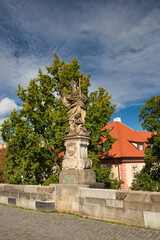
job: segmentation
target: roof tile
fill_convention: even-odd
[[[132,129],[120,122],[110,122],[112,123],[108,123],[102,130],[103,132],[105,129],[109,129],[113,128],[110,133],[112,136],[113,137],[117,139],[112,146],[111,150],[109,152],[109,157],[144,157],[144,150],[140,150],[134,146],[133,145],[131,142],[138,143],[143,143],[145,149],[146,145],[147,139],[151,137],[152,133],[151,132],[137,131],[136,131]]]

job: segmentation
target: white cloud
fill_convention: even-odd
[[[118,103],[116,107],[116,111],[118,111],[125,108],[126,106],[120,103]]]
[[[2,90],[6,90],[10,91],[14,89],[14,91],[17,91],[18,84],[20,84],[26,87],[28,84],[31,78],[33,78],[37,76],[38,68],[41,67],[41,63],[34,54],[30,54],[26,56],[23,56],[23,55],[18,58],[16,58],[13,54],[13,50],[2,43],[0,46],[0,53],[1,51],[0,58],[0,68],[1,76],[0,80],[1,88],[0,93],[1,91],[1,96],[3,96],[3,94]]]
[[[18,109],[18,107],[14,100],[10,99],[6,97],[7,98],[3,98],[0,102],[0,117],[5,116],[11,112],[14,108],[17,109]],[[0,119],[0,123],[1,122],[5,119]]]
[[[113,99],[116,103],[117,101],[126,106],[138,104],[137,102],[141,103],[143,99],[147,99],[159,93],[160,85],[159,77],[160,75],[160,67],[159,69],[160,56],[158,53],[160,50],[160,45],[159,41],[160,37],[160,9],[153,5],[151,5],[147,10],[148,0],[144,6],[142,2],[132,1],[125,2],[125,4],[121,3],[124,1],[118,1],[114,8],[115,1],[111,1],[107,6],[103,8],[100,15],[98,4],[97,9],[96,24],[99,35],[98,39],[101,42],[102,50],[99,55],[89,56],[85,57],[85,61],[89,63],[90,68],[93,69],[96,67],[96,73],[94,76],[94,85],[97,87],[100,83],[112,93]],[[90,25],[94,28],[94,23]]]
[[[8,33],[5,45],[0,44],[0,53],[1,90],[1,98],[4,97],[4,92],[11,91],[12,88],[16,94],[18,82],[27,87],[30,79],[36,76],[38,68],[46,65],[54,52],[55,51],[63,58],[70,59],[75,55],[78,57],[83,69],[87,72],[91,71],[93,90],[100,85],[104,86],[112,94],[114,102],[119,102],[121,107],[131,104],[133,105],[156,94],[160,88],[160,80],[159,82],[160,70],[159,66],[160,58],[160,45],[159,41],[160,37],[160,10],[158,1],[115,0],[111,1],[55,1],[38,1],[22,0],[20,1],[3,1],[6,7],[8,15],[6,21],[14,32]],[[15,49],[21,53],[17,58],[14,54]],[[20,32],[21,44],[19,44],[18,31]],[[22,43],[27,41],[27,48]],[[25,49],[25,54],[22,53]]]

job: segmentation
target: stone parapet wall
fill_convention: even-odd
[[[0,203],[18,206],[31,209],[40,210],[50,211],[55,209],[55,189],[54,187],[31,185],[24,185],[4,184],[0,184]]]
[[[156,229],[160,229],[160,193],[152,192],[145,192],[116,190],[112,190],[97,188],[92,188],[88,185],[68,184],[52,184],[48,187],[44,186],[22,185],[14,185],[0,184],[0,203],[14,205],[26,208],[49,211],[54,210],[75,213],[84,216],[101,220],[112,221],[126,224],[136,226],[149,228]]]
[[[57,211],[64,212],[62,211],[73,213],[79,214],[79,190],[81,187],[85,189],[85,188],[89,188],[89,185],[68,184],[67,184],[51,184],[50,186],[54,187],[56,192],[55,207]]]
[[[130,225],[156,229],[160,229],[160,193],[144,192],[132,191],[122,191],[99,189],[89,189],[79,188],[79,213],[83,216],[91,217],[102,220],[113,221]]]

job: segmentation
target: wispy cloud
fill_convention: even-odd
[[[13,49],[10,48],[3,44],[1,44],[0,47],[0,53],[1,51],[0,58],[0,74],[1,72],[0,79],[1,88],[0,91],[0,99],[8,96],[9,97],[15,98],[17,90],[18,84],[21,84],[25,88],[28,84],[31,78],[34,78],[37,74],[39,66],[40,67],[44,68],[46,66],[43,66],[42,62],[33,54],[23,55],[19,57],[18,58],[13,55]]]
[[[158,93],[160,86],[159,80],[160,72],[159,64],[160,60],[159,50],[160,52],[160,2],[153,0],[140,1],[138,0],[89,1],[85,0],[74,1],[28,0],[29,1],[22,0],[9,1],[1,0],[1,18],[0,39],[0,69],[1,75],[0,80],[1,84],[0,97],[11,97],[17,90],[18,82],[26,86],[30,79],[36,76],[38,68],[50,64],[55,50],[61,58],[70,61],[74,55],[78,57],[83,70],[86,73],[91,72],[92,91],[100,85],[104,86],[113,95],[113,101],[118,102],[120,107],[124,107],[130,105],[135,105]]]

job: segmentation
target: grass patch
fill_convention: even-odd
[[[25,208],[18,206],[4,204],[0,203],[0,205],[11,207],[19,209],[32,211],[36,212],[49,213],[61,213],[57,211],[56,210],[52,211],[44,211],[33,209]]]

